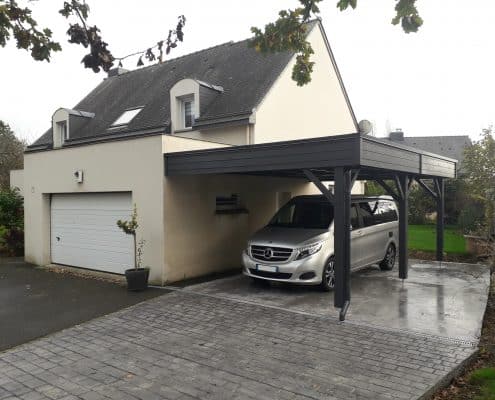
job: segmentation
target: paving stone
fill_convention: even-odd
[[[16,396],[25,400],[56,399],[70,400],[129,399],[282,399],[418,399],[475,351],[472,343],[455,342],[442,338],[355,324],[347,324],[326,318],[184,292],[174,292],[18,347],[0,354],[0,398]]]

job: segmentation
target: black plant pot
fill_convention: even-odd
[[[133,268],[125,271],[125,274],[127,282],[128,290],[131,291],[142,291],[148,288],[149,268],[139,268],[137,269]]]

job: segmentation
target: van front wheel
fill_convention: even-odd
[[[335,262],[334,257],[331,257],[326,263],[324,269],[323,268],[322,281],[320,287],[322,290],[327,292],[333,290],[335,286]]]
[[[380,263],[379,265],[381,270],[391,270],[394,268],[396,256],[396,250],[395,246],[391,243],[387,248],[387,250],[384,258]]]

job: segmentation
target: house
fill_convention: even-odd
[[[472,145],[472,142],[469,136],[465,135],[439,136],[417,136],[413,137],[409,136],[404,136],[404,132],[397,130],[389,134],[388,140],[401,144],[429,152],[445,156],[459,161],[458,172],[462,175],[462,167],[464,156],[464,150]]]
[[[356,120],[321,22],[316,20],[308,25],[307,37],[313,48],[315,65],[311,83],[300,88],[290,79],[296,56],[288,52],[264,56],[249,48],[247,41],[230,42],[133,71],[117,68],[75,107],[58,109],[53,114],[51,127],[26,150],[22,177],[17,172],[15,182],[22,182],[25,199],[25,260],[38,265],[59,264],[119,273],[133,265],[134,255],[132,239],[117,229],[116,220],[130,217],[134,204],[138,212],[138,241],[144,240],[142,265],[151,267],[150,281],[161,284],[198,276],[239,266],[240,255],[250,234],[265,224],[278,207],[295,195],[320,192],[309,182],[288,177],[267,177],[226,174],[216,175],[166,176],[164,155],[184,151],[238,146],[242,148],[257,144],[358,133]]]

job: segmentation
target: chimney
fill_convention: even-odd
[[[125,74],[125,73],[129,72],[129,70],[119,67],[115,67],[117,68],[113,68],[108,71],[108,78]]]
[[[397,128],[396,130],[389,133],[389,139],[393,141],[404,141],[404,133],[401,128]]]

